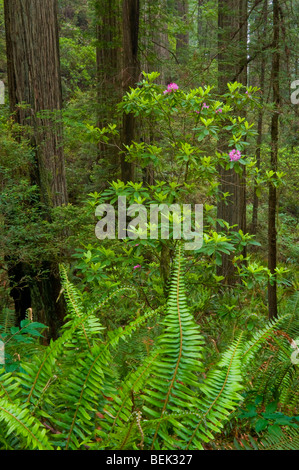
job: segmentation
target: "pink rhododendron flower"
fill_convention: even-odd
[[[216,113],[222,113],[222,109],[220,108],[216,110]]]
[[[170,83],[169,85],[168,83],[167,89],[163,92],[164,94],[169,93],[173,91],[177,91],[179,88],[179,86],[175,83]]]
[[[236,161],[240,159],[241,157],[241,152],[239,150],[233,149],[229,154],[230,160],[232,161]]]
[[[209,107],[210,106],[206,105],[206,103],[203,103],[202,109],[203,108],[204,108],[208,109]]]
[[[141,265],[137,264],[139,265],[134,266],[133,270],[134,269],[135,270],[141,268]]]

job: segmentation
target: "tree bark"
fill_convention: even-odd
[[[183,64],[187,62],[188,57],[189,37],[189,32],[185,31],[177,34],[176,39],[176,55],[179,61],[179,62]],[[177,0],[177,12],[179,17],[186,25],[187,21],[189,4],[188,0]]]
[[[219,31],[218,36],[218,89],[220,94],[227,93],[227,84],[235,75],[240,83],[247,84],[247,69],[245,66],[239,76],[237,72],[241,70],[240,66],[246,58],[247,54],[247,0],[238,1],[236,0],[219,0],[218,5],[218,27]],[[237,225],[237,229],[246,232],[246,182],[245,169],[241,175],[236,173],[233,169],[227,170],[219,168],[220,192],[227,193],[231,195],[224,201],[219,201],[217,207],[217,217],[228,222],[230,226]],[[222,255],[222,265],[218,269],[218,274],[225,277],[225,283],[232,284],[235,282],[234,273],[234,267],[231,261],[231,255]],[[221,149],[224,152],[228,152],[225,134],[222,139],[224,143]],[[235,36],[235,42],[231,41]]]
[[[262,106],[259,111],[258,117],[257,132],[257,141],[256,156],[257,168],[259,171],[261,164],[261,147],[263,139],[263,119],[264,111]],[[254,186],[252,218],[251,231],[252,234],[256,235],[257,231],[258,219],[258,214],[259,198],[257,194],[257,185]],[[262,93],[264,93],[265,81],[265,73],[266,63],[265,52],[262,52],[261,58],[260,71],[260,86]],[[259,40],[262,41],[266,33],[266,28],[268,12],[268,0],[265,0],[263,8],[263,19],[262,38],[259,34]],[[262,94],[261,105],[263,105],[264,100]]]
[[[39,186],[40,200],[46,218],[51,222],[51,208],[66,204],[68,200],[62,139],[62,123],[61,118],[62,98],[60,76],[59,45],[57,18],[57,0],[5,0],[4,4],[8,71],[8,86],[11,111],[16,122],[28,130],[31,145],[34,150],[34,161],[30,169],[31,184]],[[42,269],[48,273],[42,281],[38,281],[36,272],[16,260],[10,260],[11,281],[22,279],[24,273],[31,279],[25,288],[18,291],[16,306],[18,318],[23,318],[30,299],[35,318],[46,323],[50,329],[50,336],[55,337],[64,317],[64,302],[56,302],[60,289],[57,264],[49,260],[43,263]],[[15,299],[17,286],[14,285],[12,294]]]
[[[278,168],[278,153],[279,129],[280,88],[279,86],[280,70],[280,59],[279,42],[280,38],[279,11],[279,0],[273,0],[273,45],[275,49],[272,58],[272,82],[274,109],[271,121],[271,155],[270,166],[272,171],[276,172]],[[277,264],[277,232],[276,225],[277,203],[277,190],[274,184],[269,181],[269,196],[268,219],[268,267],[271,274],[275,276],[275,271]],[[277,283],[274,276],[274,281],[268,284],[268,306],[270,319],[277,317]]]
[[[123,95],[131,88],[135,88],[139,80],[140,74],[140,67],[138,59],[139,18],[139,0],[123,0],[123,66],[122,75]],[[123,116],[122,141],[123,145],[130,145],[136,137],[137,121],[133,114],[129,113],[129,114],[124,113]],[[135,172],[134,163],[126,161],[125,154],[121,154],[121,177],[124,182],[134,181],[135,177]]]
[[[49,207],[61,205],[67,203],[67,194],[62,141],[62,125],[60,119],[60,112],[62,105],[62,100],[60,76],[59,47],[57,17],[57,5],[55,0],[5,0],[5,22],[7,46],[8,84],[11,111],[16,113],[15,118],[19,124],[32,126],[34,130],[31,142],[35,149],[36,165],[34,179],[39,184],[42,201]],[[18,106],[23,102],[29,106],[25,109]],[[38,113],[46,111],[43,117],[39,117]]]
[[[120,76],[121,72],[120,68],[121,56],[120,48],[121,44],[121,21],[120,0],[97,0],[95,5],[96,9],[97,23],[97,45],[96,49],[97,63],[97,126],[101,128],[112,122],[111,109],[113,113],[116,105],[120,102],[122,94]],[[108,157],[114,160],[116,166],[118,159],[118,148],[109,147],[108,155],[106,145],[99,143],[99,160]]]

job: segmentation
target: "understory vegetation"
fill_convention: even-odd
[[[11,330],[9,340],[14,339],[9,351],[13,372],[2,371],[0,396],[1,442],[3,448],[50,449],[232,449],[296,449],[299,437],[298,418],[294,413],[298,402],[298,378],[294,364],[290,363],[290,336],[297,327],[295,314],[299,295],[294,296],[287,302],[278,318],[254,329],[249,327],[250,315],[246,318],[247,328],[237,315],[233,322],[223,319],[222,341],[216,346],[206,322],[216,324],[215,320],[196,321],[186,295],[188,291],[188,279],[183,245],[179,242],[175,250],[167,303],[154,309],[142,307],[132,309],[132,320],[125,325],[114,329],[104,328],[102,322],[110,301],[121,302],[126,291],[132,305],[136,300],[136,293],[130,287],[122,288],[86,309],[81,294],[69,280],[65,266],[60,267],[64,293],[68,309],[67,321],[58,339],[43,347],[36,342],[44,326],[27,319],[18,331]],[[18,352],[22,348],[22,358]]]

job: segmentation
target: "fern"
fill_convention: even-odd
[[[81,297],[79,292],[69,280],[67,274],[66,269],[64,265],[60,265],[60,273],[63,289],[64,295],[68,309],[68,313],[65,319],[67,321],[67,320],[71,321],[76,318],[81,318],[84,314],[84,309],[81,301]],[[103,329],[97,317],[93,313],[89,311],[86,319],[76,331],[73,335],[73,341],[77,346],[85,342],[89,350],[91,349],[91,340],[92,336],[96,336],[100,334]],[[67,322],[62,331],[69,326]]]
[[[46,435],[46,430],[39,421],[30,415],[29,409],[4,399],[0,399],[0,422],[4,421],[7,425],[7,429],[6,434],[9,435],[16,432],[24,441],[24,448],[28,448],[42,450],[53,450],[53,448],[50,444]]]
[[[286,430],[274,433],[268,433],[262,440],[262,446],[260,446],[260,450],[299,450],[299,428],[292,429],[291,427]]]
[[[152,311],[139,318],[124,328],[120,328],[113,332],[109,333],[108,339],[105,343],[94,346],[88,354],[83,357],[73,358],[76,362],[76,368],[73,368],[72,374],[59,384],[58,399],[60,401],[59,410],[57,414],[60,418],[55,423],[59,429],[63,429],[62,433],[59,437],[60,445],[68,449],[80,448],[94,431],[94,420],[96,411],[100,408],[105,406],[106,400],[103,398],[105,394],[111,393],[111,388],[114,392],[113,380],[114,378],[110,368],[111,358],[111,349],[115,349],[121,339],[125,339],[131,335],[134,330],[156,313]]]
[[[292,363],[291,358],[292,350],[291,345],[292,339],[286,331],[291,331],[295,332],[294,320],[290,314],[280,315],[275,321],[270,321],[266,327],[254,335],[253,339],[247,343],[243,358],[244,370],[248,371],[252,377],[252,382],[249,389],[256,395],[263,396],[263,402],[266,403],[274,399],[279,400],[295,409],[298,404],[298,365]],[[260,345],[262,339],[263,344],[267,340],[266,346],[263,349],[257,361],[250,361]],[[250,367],[250,362],[254,365]]]
[[[188,441],[187,448],[201,448],[200,438],[207,443],[211,438],[213,433],[219,432],[223,426],[223,422],[227,420],[230,414],[243,399],[239,392],[243,389],[243,377],[241,372],[242,342],[242,334],[223,355],[217,367],[209,372],[206,380],[201,387],[201,392],[205,393],[206,397],[200,401],[200,406],[201,414],[200,419]]]
[[[11,327],[15,326],[16,318],[15,312],[12,310],[8,308],[4,308],[0,313],[0,325],[1,327],[0,332],[1,330],[5,333],[7,333],[10,329]]]
[[[202,370],[201,358],[203,341],[198,328],[187,306],[184,283],[183,268],[182,245],[179,245],[174,262],[172,280],[170,285],[166,316],[163,323],[164,331],[158,340],[158,348],[162,350],[160,357],[156,362],[152,371],[152,376],[142,397],[145,402],[143,409],[147,416],[151,416],[158,420],[153,432],[151,448],[156,448],[156,441],[159,435],[164,440],[164,444],[171,447],[174,443],[167,430],[163,419],[166,414],[172,413],[197,411],[197,404],[196,389],[199,383],[197,374]],[[172,421],[173,433],[180,435],[180,428]]]
[[[138,434],[138,427],[133,419],[139,417],[141,403],[140,398],[141,392],[146,383],[154,365],[160,353],[156,348],[153,353],[134,371],[130,373],[123,382],[119,391],[111,397],[113,401],[105,408],[103,418],[101,421],[101,431],[97,431],[97,435],[105,440],[103,446],[112,449],[119,449],[132,442],[126,437],[129,432],[134,441],[135,436],[132,430],[133,425]]]
[[[278,429],[276,431],[268,432],[260,439],[254,438],[249,435],[247,439],[240,439],[240,441],[234,440],[234,446],[236,450],[264,450],[268,451],[289,450],[298,450],[299,446],[299,429],[290,427],[284,430],[276,428]]]
[[[266,326],[254,333],[253,338],[248,341],[244,347],[244,351],[242,360],[245,367],[249,363],[260,347],[265,341],[278,327],[288,316],[286,315],[280,315],[279,317],[273,320],[269,320]]]
[[[273,333],[289,318],[282,317],[270,323],[246,342],[241,333],[221,355],[217,364],[205,375],[203,362],[204,342],[199,329],[188,307],[184,282],[184,268],[183,245],[178,245],[173,265],[167,305],[140,315],[126,326],[104,334],[98,314],[111,296],[101,301],[86,312],[79,292],[68,279],[66,269],[61,265],[61,277],[68,310],[67,320],[58,339],[50,342],[49,346],[26,362],[22,361],[22,371],[11,374],[0,372],[0,420],[4,423],[0,435],[1,446],[8,448],[49,449],[166,449],[204,449],[206,444],[214,439],[242,400],[241,392],[245,386],[250,363],[265,341],[276,340],[280,345],[283,339]],[[121,341],[132,341],[132,336],[157,315],[162,317],[159,326],[161,332],[154,345],[142,362],[121,381],[116,374],[115,360],[116,352],[122,350]],[[281,355],[289,350],[283,345],[279,349]],[[286,378],[280,378],[281,384],[289,383]]]

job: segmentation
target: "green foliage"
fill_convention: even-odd
[[[286,430],[283,430],[279,427],[273,427],[273,428],[259,440],[255,439],[250,436],[248,440],[243,439],[239,442],[235,440],[234,444],[236,450],[265,450],[269,451],[278,450],[298,450],[299,442],[299,432],[298,428],[294,429],[290,428]]]
[[[161,174],[165,175],[165,162],[171,167],[175,164],[181,170],[177,173],[182,181],[187,181],[190,174],[196,179],[200,177],[209,181],[215,176],[217,165],[230,168],[240,171],[240,165],[252,166],[252,159],[245,151],[248,144],[247,139],[255,134],[251,124],[244,118],[239,115],[242,109],[257,105],[258,101],[254,96],[258,88],[249,88],[251,95],[245,93],[246,87],[238,83],[228,84],[229,92],[221,97],[216,94],[211,86],[199,87],[186,91],[180,87],[174,91],[168,92],[155,83],[159,75],[156,71],[149,74],[143,72],[143,80],[139,83],[139,87],[132,89],[125,95],[118,108],[127,113],[133,113],[140,121],[142,142],[135,142],[126,147],[128,160],[132,160],[142,169],[150,163],[154,164],[159,179]],[[217,143],[219,139],[220,132],[227,131],[228,147],[241,151],[245,155],[237,162],[230,162],[227,155],[217,152]],[[149,137],[154,135],[154,140]],[[159,155],[164,155],[162,160]]]
[[[264,90],[228,82],[227,92],[221,96],[216,92],[218,57],[217,2],[188,1],[189,10],[181,17],[173,0],[141,2],[141,15],[139,50],[146,71],[117,107],[114,102],[121,93],[121,70],[103,84],[104,96],[98,101],[98,86],[96,66],[96,47],[111,47],[111,42],[95,43],[96,27],[102,2],[59,0],[61,76],[64,100],[64,147],[70,204],[51,211],[51,221],[45,218],[45,209],[40,202],[39,188],[30,181],[30,172],[36,163],[30,141],[33,129],[15,124],[6,105],[0,105],[0,338],[5,348],[5,369],[0,373],[0,446],[4,449],[62,449],[219,448],[236,439],[234,448],[273,449],[298,449],[297,409],[298,405],[298,365],[290,361],[298,334],[298,303],[296,269],[298,254],[298,147],[297,110],[290,102],[290,80],[296,79],[296,17],[286,4],[281,3],[281,91],[279,167],[276,173],[269,167],[271,151],[269,125],[273,112],[270,89],[271,31],[271,16],[264,22],[263,2],[257,2],[249,12],[249,22],[257,27],[250,30],[247,55],[250,83],[260,84],[259,70],[263,61],[265,72]],[[204,202],[204,242],[202,248],[184,258],[172,240],[131,240],[94,242],[95,208],[103,202],[114,204],[119,196],[126,196],[130,204],[192,203]],[[34,271],[37,279],[46,278],[43,261],[71,263],[70,273],[61,265],[61,276],[68,313],[58,339],[45,348],[41,335],[45,326],[28,318],[16,326],[10,291],[14,286],[9,278],[9,263],[22,263],[29,268],[22,281],[31,284]],[[247,219],[251,212],[253,190],[260,198],[258,231],[255,237],[230,226],[216,215],[217,203],[230,195],[219,191],[219,167],[239,173],[246,168],[247,200]],[[268,192],[269,182],[277,188],[279,199],[277,223],[279,264],[274,278],[278,281],[279,318],[267,323],[267,285],[274,279],[266,265]],[[120,142],[122,113],[133,113],[137,123],[136,140],[125,146]],[[224,254],[231,255],[238,278],[235,287],[224,285],[225,277],[217,275]],[[0,0],[0,77],[7,85],[3,1]],[[136,165],[136,181],[125,183],[120,180],[119,154]],[[257,168],[255,158],[257,145],[253,124],[263,112],[261,167]],[[228,155],[220,151],[224,131],[229,149],[241,150],[242,159],[231,162]],[[183,55],[178,49],[179,35],[188,34]],[[165,93],[167,84],[176,81],[178,90]],[[238,50],[238,37],[233,30],[232,49]],[[149,183],[147,169],[154,169],[154,182]],[[105,127],[98,128],[99,117],[104,119]],[[121,38],[115,36],[112,41],[119,47]],[[174,273],[169,281],[170,266]]]
[[[62,60],[61,63],[62,81],[65,94],[74,93],[78,88],[81,90],[87,89],[92,79],[96,72],[96,56],[94,47],[91,45],[82,43],[82,41],[78,42],[78,37],[73,39],[64,37],[60,39],[60,47]]]
[[[123,327],[110,331],[103,329],[98,314],[111,299],[111,295],[101,300],[86,311],[82,303],[82,295],[68,279],[65,267],[61,265],[61,278],[69,313],[59,338],[29,358],[21,359],[20,369],[12,372],[3,370],[0,376],[0,419],[2,423],[0,438],[2,448],[27,449],[178,449],[204,449],[222,429],[242,401],[247,385],[248,365],[284,319],[280,318],[246,340],[240,331],[219,356],[215,364],[206,369],[205,360],[205,341],[187,304],[185,283],[183,246],[180,242],[176,248],[167,305],[154,310],[147,310]],[[123,341],[130,345],[133,335],[147,328],[153,318],[159,323],[159,335],[155,336],[139,364],[132,363],[126,377],[120,377],[116,354]],[[291,422],[293,418],[288,418],[267,409],[263,417],[277,424],[283,418]],[[27,322],[24,326],[34,335],[37,324]],[[118,290],[113,295],[120,295]]]
[[[53,450],[53,447],[49,444],[47,435],[46,434],[46,430],[37,419],[32,416],[31,415],[29,410],[23,406],[18,405],[14,403],[11,403],[3,399],[0,399],[0,420],[7,429],[7,437],[14,433],[21,437],[19,438],[26,443],[26,448],[41,450]],[[10,449],[10,446],[6,447]]]

